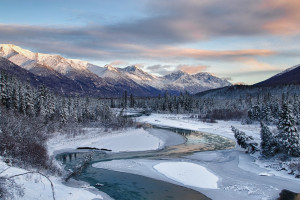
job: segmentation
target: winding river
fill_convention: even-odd
[[[126,152],[116,153],[97,151],[94,154],[91,162],[79,176],[75,177],[76,180],[84,181],[104,192],[113,198],[119,200],[136,200],[145,199],[150,200],[173,199],[205,200],[210,199],[197,191],[170,183],[138,175],[96,168],[91,165],[94,163],[122,159],[153,159],[157,160],[162,159],[174,159],[197,152],[219,150],[233,148],[235,144],[233,141],[221,136],[194,131],[168,127],[152,127],[159,130],[164,129],[183,135],[186,139],[186,142],[182,144],[169,146],[159,150],[138,152]],[[86,157],[89,152],[68,152],[57,155],[57,159],[63,162],[67,170],[73,168]]]

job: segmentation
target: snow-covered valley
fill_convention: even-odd
[[[264,167],[264,163],[258,160],[259,154],[252,155],[246,154],[238,146],[233,149],[225,150],[200,152],[181,156],[176,158],[152,159],[121,159],[95,163],[93,167],[112,170],[149,177],[179,185],[198,191],[212,199],[276,199],[282,189],[287,189],[299,193],[300,184],[299,180],[290,175],[285,172],[281,172]],[[142,151],[161,149],[171,145],[176,145],[184,143],[185,139],[180,135],[170,131],[150,129],[129,129],[126,131],[110,132],[106,132],[102,129],[89,128],[85,130],[85,134],[80,135],[73,137],[57,134],[48,142],[48,149],[51,155],[63,152],[73,151],[78,147],[86,146],[90,147],[111,149],[113,153],[123,152]],[[218,121],[218,123],[204,123],[191,118],[187,115],[175,115],[153,114],[152,115],[139,117],[136,121],[157,125],[175,127],[216,134],[233,139],[233,134],[230,127],[233,125],[253,136],[259,142],[259,124],[247,125],[243,125],[238,121]],[[56,199],[109,199],[111,198],[95,189],[93,185],[78,182],[73,180],[66,186],[59,177],[50,177],[53,183]],[[24,188],[24,196],[20,199],[52,199],[51,187],[49,182],[38,174],[32,174],[24,176],[20,176],[13,179]],[[7,177],[17,174],[24,173],[25,171],[11,166],[9,169],[2,173],[0,175]],[[8,168],[7,164],[1,161],[0,172]]]

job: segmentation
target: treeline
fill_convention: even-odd
[[[291,94],[287,93],[283,89],[282,93],[278,93],[273,95],[267,91],[263,92],[263,91],[258,95],[243,95],[243,94],[230,98],[213,98],[213,96],[209,97],[202,97],[191,95],[187,93],[182,93],[179,95],[171,95],[166,92],[161,96],[149,98],[145,97],[135,97],[124,92],[123,98],[107,99],[103,101],[112,108],[140,108],[154,112],[161,113],[188,114],[192,114],[192,116],[200,119],[219,120],[230,120],[235,119],[242,120],[246,123],[251,123],[255,121],[262,121],[268,124],[277,124],[283,101],[284,102],[289,102],[296,120],[297,124],[300,124],[300,98],[296,93]]]
[[[109,106],[99,99],[87,97],[71,96],[64,96],[55,94],[41,84],[37,89],[33,87],[27,82],[25,83],[16,79],[15,77],[7,75],[5,72],[0,72],[0,155],[15,161],[17,160],[29,165],[46,169],[50,166],[45,144],[50,133],[57,131],[73,132],[75,135],[80,126],[98,126],[115,129],[121,128],[133,125],[133,121],[129,118],[124,117],[122,113],[116,113],[111,110]]]
[[[297,126],[296,125],[296,118],[294,115],[292,105],[288,102],[283,102],[280,110],[278,118],[276,119],[277,131],[275,132],[270,131],[269,127],[265,123],[261,121],[261,125],[260,136],[261,137],[260,150],[261,154],[266,157],[270,157],[274,156],[279,153],[283,153],[292,156],[300,157],[300,139]],[[247,152],[253,153],[259,150],[258,145],[251,136],[247,136],[244,132],[240,131],[234,127],[232,127],[232,130],[237,141],[237,142],[242,148],[247,149]]]

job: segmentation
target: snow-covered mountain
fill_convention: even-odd
[[[192,94],[211,89],[223,87],[233,85],[225,79],[222,79],[212,75],[212,74],[206,72],[202,72],[195,74],[191,75],[182,71],[177,71],[172,73],[165,76],[163,77],[167,80],[166,83],[167,89],[172,90],[187,91]]]
[[[154,76],[144,71],[139,67],[134,65],[123,68],[118,68],[108,65],[101,67],[81,60],[73,59],[67,59],[61,56],[57,55],[39,53],[35,53],[12,44],[0,44],[0,56],[7,59],[17,65],[37,76],[50,78],[57,80],[61,83],[61,90],[64,91],[64,83],[68,81],[68,86],[72,80],[75,85],[79,85],[83,93],[107,96],[121,96],[125,90],[139,96],[152,96],[167,91],[177,94],[181,92],[187,91],[191,93],[195,93],[206,90],[231,85],[227,80],[216,77],[208,73],[200,73],[191,75],[181,71],[177,71],[163,77]]]
[[[296,65],[294,66],[289,68],[275,75],[264,81],[260,82],[254,85],[263,86],[268,86],[279,85],[286,84],[284,85],[291,84],[299,84],[300,82],[300,65]]]

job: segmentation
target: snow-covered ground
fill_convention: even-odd
[[[239,147],[229,150],[201,152],[178,158],[174,158],[158,160],[137,159],[115,160],[93,164],[93,167],[101,168],[130,173],[146,176],[180,185],[194,189],[213,199],[229,199],[233,200],[238,199],[250,200],[255,199],[276,199],[282,189],[288,189],[300,194],[300,181],[292,176],[282,173],[273,171],[265,167],[264,164],[257,162],[258,154],[252,156],[244,153]],[[106,132],[102,129],[86,129],[84,134],[73,137],[68,137],[58,134],[49,141],[48,146],[50,154],[54,154],[64,151],[74,150],[78,147],[91,147],[112,149],[114,152],[129,151],[140,151],[158,149],[170,145],[182,144],[185,140],[181,136],[168,131],[151,129],[147,130],[139,129],[129,129],[126,131]],[[232,139],[234,138],[231,128],[232,125],[250,135],[254,137],[256,141],[260,141],[259,134],[260,128],[258,124],[248,125],[243,125],[237,121],[219,121],[213,124],[201,122],[195,119],[191,119],[188,115],[176,115],[152,114],[149,116],[138,117],[137,121],[157,125],[175,127],[199,131],[221,135]],[[61,179],[54,177],[50,177],[54,184],[56,199],[109,199],[109,197],[102,193],[95,193],[95,189],[85,184],[78,186],[79,183],[74,181],[67,186],[61,182]],[[31,175],[27,177],[25,176],[16,177],[16,182],[22,184],[25,189],[25,199],[51,199],[51,188],[47,180],[39,175]],[[13,174],[25,172],[23,170],[12,167],[0,176],[9,176]],[[8,166],[0,160],[0,172]]]
[[[53,199],[51,184],[47,178],[37,173],[31,173],[12,178],[20,188],[18,188],[15,192],[19,191],[23,191],[23,196],[18,196],[16,195],[10,199],[35,200],[39,200],[43,199],[45,200],[49,200]],[[68,185],[62,183],[61,179],[58,177],[50,176],[49,178],[54,185],[54,189],[55,199],[60,200],[73,200],[92,199],[96,200],[103,199],[110,199],[107,195],[84,183],[72,181],[69,182]],[[14,167],[10,167],[0,159],[0,173],[1,171],[0,177],[8,178],[15,175],[23,174],[29,171]],[[13,186],[8,189],[13,190]]]
[[[148,131],[143,129],[131,129],[116,131],[104,131],[104,129],[94,128],[86,128],[84,134],[80,134],[74,137],[67,136],[66,134],[62,134],[56,133],[48,142],[48,150],[50,155],[54,155],[60,152],[74,150],[78,147],[90,147],[111,149],[113,152],[132,151],[138,151],[153,150],[164,147],[165,143],[172,145],[176,145],[185,141],[181,136],[177,136],[169,143],[169,134],[165,131],[160,135],[152,130]],[[57,199],[69,200],[82,199],[111,199],[109,196],[88,185],[88,184],[72,180],[65,184],[60,177],[50,176],[50,179],[54,185],[55,197]],[[50,182],[44,177],[38,174],[27,174],[29,175],[19,176],[14,178],[17,184],[22,186],[24,190],[24,196],[20,197],[20,199],[30,200],[35,199],[52,199],[52,195]],[[9,169],[0,174],[0,177],[9,177],[18,174],[25,173],[28,171],[14,167],[10,167],[0,159],[0,172],[9,167]]]
[[[227,137],[227,138],[234,139],[234,135],[231,129],[231,125],[243,131],[248,135],[253,136],[255,140],[260,141],[260,124],[247,124],[243,125],[240,121],[218,121],[218,123],[205,123],[199,120],[190,117],[190,115],[178,114],[179,115],[171,114],[152,114],[149,116],[143,116],[136,119],[140,122],[147,123],[154,125],[174,127],[178,128],[198,131],[210,133]]]
[[[230,150],[219,151],[201,152],[186,156],[182,159],[158,160],[121,160],[97,163],[92,166],[124,172],[137,174],[150,177],[170,182],[195,189],[213,199],[250,199],[276,199],[282,189],[288,189],[300,194],[300,181],[292,176],[285,173],[273,173],[271,169],[266,168],[256,162],[260,154],[250,155],[246,154],[238,146],[234,149]],[[233,139],[234,137],[231,128],[232,125],[250,135],[254,137],[258,143],[260,140],[260,129],[259,124],[243,125],[238,121],[218,121],[218,123],[204,123],[195,119],[191,119],[188,115],[178,115],[152,114],[149,116],[143,116],[138,118],[139,122],[149,123],[154,125],[167,126],[193,130],[216,134]],[[194,185],[190,184],[186,184],[185,180],[189,180],[189,173],[185,173],[185,168],[169,166],[167,170],[159,172],[153,168],[167,162],[179,163],[177,162],[187,163],[195,169],[199,167],[204,167],[193,172],[196,177],[207,169],[217,180],[217,189],[207,188],[211,180],[208,178],[202,180],[203,185],[196,185],[197,183],[193,181]]]
[[[217,184],[218,180],[217,176],[210,172],[204,167],[197,164],[192,163],[188,162],[163,162],[154,166],[154,167],[158,172],[163,174],[169,178],[179,182],[185,185],[195,187],[212,189],[216,189],[218,188]]]
[[[163,141],[158,137],[154,136],[147,131],[141,128],[139,129],[135,129],[133,128],[125,130],[104,132],[104,129],[94,128],[88,128],[84,130],[84,134],[79,135],[75,137],[69,137],[66,135],[57,133],[57,135],[49,140],[48,145],[48,150],[50,154],[55,154],[64,151],[73,150],[79,147],[84,147],[103,148],[108,149],[113,151],[111,152],[136,151],[155,150],[163,147]]]

